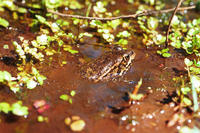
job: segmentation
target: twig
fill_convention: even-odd
[[[173,13],[170,19],[168,27],[166,34],[166,46],[165,47],[169,46],[168,45],[169,38],[169,34],[172,22],[173,19],[176,13],[181,5],[181,4],[183,1],[184,0],[179,0],[179,1],[176,7],[175,8]]]
[[[166,9],[158,11],[154,10],[148,10],[141,12],[143,13],[138,13],[129,15],[125,15],[114,17],[107,18],[93,17],[87,17],[78,15],[74,15],[66,14],[55,11],[48,9],[47,8],[47,12],[55,14],[63,17],[72,18],[85,19],[90,20],[94,20],[109,21],[119,19],[132,19],[142,16],[146,16],[154,14],[158,14],[171,12],[175,10],[177,8],[169,8],[171,9]],[[194,6],[190,6],[186,7],[178,8],[177,10],[181,11],[186,10],[193,9],[196,7]]]
[[[64,17],[73,18],[84,19],[91,20],[95,20],[108,21],[118,19],[131,19],[136,18],[142,16],[146,16],[156,14],[166,13],[174,11],[176,8],[169,8],[171,9],[158,10],[160,11],[154,10],[147,10],[140,13],[137,13],[129,15],[124,15],[116,17],[105,18],[95,17],[90,17],[86,16],[85,18],[85,16],[75,15],[66,14],[54,11],[50,9],[47,9],[47,12],[51,13]],[[45,9],[41,9],[28,6],[24,4],[19,3],[14,1],[14,2],[17,6],[32,10],[43,10]],[[181,11],[186,10],[194,9],[197,7],[193,6],[187,6],[189,7],[184,7],[178,8],[177,7],[177,11]]]
[[[105,18],[95,17],[91,17],[85,16],[87,17],[76,15],[74,15],[66,14],[54,11],[50,9],[47,9],[47,12],[55,14],[63,17],[74,18],[82,19],[93,20],[97,20],[108,21],[118,19],[131,19],[136,18],[140,16],[145,16],[155,14],[166,13],[171,12],[176,10],[177,11],[188,10],[197,8],[195,6],[191,6],[178,8],[177,7],[179,7],[178,5],[176,8],[173,8],[161,10],[158,11],[154,10],[147,10],[140,13],[136,13],[131,15],[124,15],[116,17]],[[45,9],[36,8],[29,6],[26,5],[18,2],[14,1],[14,4],[18,5],[17,6],[32,10],[43,10]],[[183,0],[179,0],[181,1]]]

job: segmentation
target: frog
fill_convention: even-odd
[[[124,50],[120,48],[116,48],[114,49],[106,52],[102,55],[84,64],[80,69],[81,77],[85,78],[94,82],[105,81],[113,80],[118,79],[118,78],[123,76],[130,68],[130,67],[132,64],[136,54],[135,53],[133,50]]]

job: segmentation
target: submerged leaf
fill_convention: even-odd
[[[6,20],[0,17],[0,26],[2,26],[6,28],[9,26],[9,22]]]
[[[0,105],[0,113],[1,111],[7,114],[11,109],[10,105],[9,104],[5,102],[1,102]]]

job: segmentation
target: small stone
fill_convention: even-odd
[[[71,120],[68,116],[67,119],[66,117],[64,121],[65,123],[65,124],[69,126],[71,122]]]
[[[85,123],[83,120],[79,120],[72,122],[72,124],[70,126],[71,130],[74,131],[78,131],[76,132],[81,131],[84,129],[84,128],[86,124]]]
[[[80,117],[78,116],[74,116],[76,115],[72,116],[72,120],[75,121],[80,120]]]
[[[36,109],[41,107],[45,105],[46,103],[46,101],[44,100],[36,100],[33,104],[33,105]]]

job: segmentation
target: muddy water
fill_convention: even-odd
[[[164,59],[156,54],[156,49],[147,49],[141,45],[141,40],[134,40],[130,42],[128,49],[136,51],[136,57],[130,69],[125,76],[121,80],[113,82],[111,81],[94,83],[81,78],[78,72],[80,65],[79,59],[84,57],[91,60],[100,56],[105,52],[105,48],[101,46],[94,46],[91,40],[89,40],[90,43],[82,45],[79,48],[80,53],[76,55],[72,55],[68,53],[62,55],[55,55],[53,58],[52,64],[50,65],[44,63],[40,69],[41,73],[48,77],[44,85],[33,90],[24,90],[22,94],[15,96],[6,86],[0,86],[0,101],[13,102],[17,100],[22,100],[26,106],[28,106],[30,110],[29,116],[26,118],[21,118],[10,115],[1,115],[0,132],[5,133],[68,133],[73,132],[64,123],[64,118],[76,115],[80,116],[86,123],[86,128],[81,132],[86,133],[125,133],[134,132],[139,133],[146,132],[144,133],[160,132],[164,133],[173,132],[177,132],[176,127],[167,127],[166,124],[173,114],[173,107],[159,103],[162,99],[167,97],[168,92],[172,93],[176,88],[172,79],[178,72],[173,70],[184,71],[184,66],[183,62],[184,56],[174,51],[172,58]],[[18,30],[12,30],[14,29],[0,31],[1,36],[0,41],[1,46],[0,49],[1,55],[4,55],[15,58],[15,56],[12,51],[13,49],[11,40],[16,40],[17,36],[22,35],[27,39],[32,40],[35,35],[29,32],[27,27],[16,23],[15,25]],[[51,107],[41,115],[47,116],[49,120],[47,123],[41,123],[37,122],[38,113],[32,106],[34,101],[43,99],[46,100]],[[143,79],[143,83],[138,93],[142,93],[147,96],[141,101],[132,103],[134,104],[129,107],[127,100],[126,93],[133,91],[134,86],[135,86],[141,77]],[[59,96],[65,93],[69,94],[70,90],[75,90],[76,94],[73,98],[73,104],[60,100]],[[10,71],[14,76],[16,73],[16,67],[12,65],[8,65],[1,61],[0,64],[0,69]],[[62,67],[59,64],[61,58],[67,60],[67,64]],[[8,44],[11,49],[7,50],[2,48],[2,44]],[[133,12],[125,10],[126,14]],[[117,4],[122,4],[122,0]]]
[[[155,54],[153,50],[146,50],[146,48],[137,48],[135,46],[128,48],[135,51],[137,55],[130,69],[123,79],[131,82],[118,81],[112,82],[102,82],[94,83],[81,78],[78,72],[79,64],[77,61],[80,56],[73,56],[69,54],[64,55],[68,62],[66,66],[60,67],[56,61],[49,66],[41,70],[48,78],[43,86],[26,92],[26,95],[17,97],[18,98],[22,98],[26,105],[30,107],[30,114],[27,119],[21,118],[17,118],[13,119],[12,116],[8,117],[3,116],[0,126],[0,130],[6,133],[20,132],[25,133],[33,133],[37,132],[42,133],[50,132],[55,133],[65,132],[67,133],[72,131],[64,124],[64,118],[75,115],[79,116],[86,122],[86,126],[83,132],[90,133],[125,133],[133,131],[139,132],[163,132],[176,131],[176,128],[167,128],[166,123],[173,114],[173,108],[168,107],[168,105],[162,105],[159,101],[166,97],[168,91],[170,92],[174,90],[171,79],[175,73],[172,71],[171,60],[166,60]],[[124,98],[126,93],[132,91],[134,87],[141,77],[143,80],[143,84],[139,92],[148,96],[142,101],[134,103],[131,107],[124,109],[121,113],[120,111],[116,112],[113,108],[122,108],[129,105]],[[36,119],[38,114],[32,106],[34,100],[44,99],[50,104],[50,108],[42,114],[50,119],[48,123],[38,123]],[[81,54],[86,56],[92,59],[102,55],[105,50],[101,47],[94,47],[90,45],[85,45],[80,48]],[[70,104],[64,101],[59,100],[59,95],[70,92],[70,90],[75,90],[77,94],[73,98],[73,104]],[[14,97],[6,100],[7,101],[13,101],[17,98],[12,93],[8,93],[5,89],[1,88],[1,101],[6,99],[2,97]],[[1,68],[7,70],[13,67],[8,66],[1,62]],[[127,120],[122,120],[122,116],[128,116]],[[131,124],[130,121],[136,122],[138,124]],[[84,47],[87,47],[87,53],[84,48]]]

